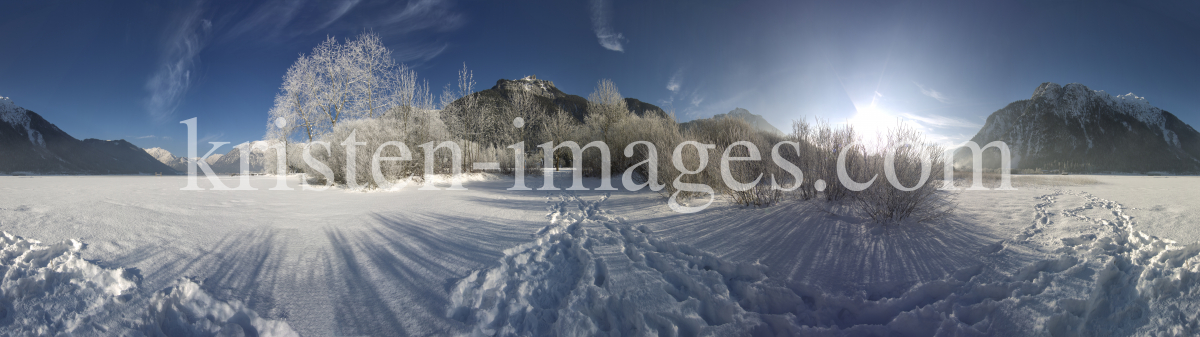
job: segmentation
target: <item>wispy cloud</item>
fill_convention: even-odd
[[[610,2],[606,0],[591,0],[590,12],[593,29],[601,45],[605,48],[614,51],[623,52],[623,47],[622,43],[625,39],[622,34],[614,31],[611,24],[612,16],[612,6]]]
[[[915,121],[931,127],[944,128],[982,128],[981,124],[976,123],[965,120],[942,116],[929,114],[922,116],[909,113],[902,113],[901,115],[903,118]]]
[[[216,133],[214,134],[208,134],[200,138],[198,141],[199,144],[204,144],[213,141],[220,141],[224,138],[225,134],[223,133]]]
[[[147,136],[134,137],[134,139],[143,139],[158,138],[154,135],[145,135]]]
[[[681,87],[682,83],[682,68],[681,70],[676,71],[668,81],[666,88],[670,91],[674,93],[678,92]]]
[[[159,60],[144,84],[147,95],[143,102],[147,113],[157,121],[165,120],[174,113],[197,78],[201,52],[210,46],[234,40],[251,40],[255,42],[277,42],[318,33],[356,33],[368,28],[393,42],[405,44],[393,56],[401,62],[430,60],[445,51],[449,45],[434,38],[423,40],[411,32],[424,31],[444,32],[456,29],[463,24],[463,16],[455,11],[451,0],[416,0],[400,3],[381,1],[341,0],[337,1],[293,0],[273,0],[250,8],[240,7],[234,8],[201,1],[182,9],[171,18],[160,43]]]
[[[305,4],[304,0],[273,0],[264,2],[250,11],[250,13],[233,22],[225,34],[225,38],[233,38],[245,35],[253,35],[274,40],[279,38],[287,29],[288,24],[292,22],[302,10]],[[325,25],[333,23],[336,19],[326,21]]]
[[[706,97],[697,93],[693,93],[690,98],[690,102],[694,107],[698,107],[702,104]]]
[[[409,34],[416,32],[448,32],[461,27],[465,22],[464,16],[456,11],[451,0],[416,0],[404,2],[350,0],[331,1],[301,0],[272,0],[252,8],[248,13],[232,21],[222,38],[238,38],[277,42],[314,34],[329,34],[338,35],[355,34],[365,29],[378,33],[392,43],[403,43],[404,48],[399,48],[394,56],[401,62],[431,59],[447,49],[448,44],[425,35]]]
[[[337,21],[352,9],[360,3],[360,0],[346,0],[346,1],[335,2],[333,10],[329,11],[329,15],[327,19],[316,27],[316,29],[323,29]]]
[[[336,1],[312,0],[274,0],[260,4],[233,24],[229,30],[230,37],[253,35],[271,39],[288,38],[315,33],[328,28],[339,31],[357,31],[365,28],[374,30],[382,35],[396,35],[423,30],[446,31],[460,27],[464,21],[463,16],[454,10],[452,2],[448,0],[417,0],[404,2],[345,0]]]
[[[942,93],[935,90],[931,88],[928,88],[917,82],[912,82],[920,89],[921,93],[927,96],[935,99],[942,103],[948,103],[950,102],[949,98]]]
[[[149,96],[144,100],[147,111],[156,121],[160,121],[172,115],[193,81],[193,73],[198,62],[198,55],[203,50],[212,29],[212,22],[202,17],[204,12],[198,5],[179,15],[179,19],[171,21],[178,23],[165,36],[157,68],[148,79],[145,86]]]
[[[440,0],[420,0],[408,2],[401,11],[393,8],[381,9],[387,14],[375,23],[377,29],[383,29],[393,34],[405,33],[422,30],[448,31],[459,27],[464,21],[462,15],[453,11],[450,1]]]

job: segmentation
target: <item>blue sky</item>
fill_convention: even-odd
[[[870,127],[902,118],[922,128],[931,138],[951,145],[971,138],[990,113],[1013,101],[1028,98],[1040,82],[1079,83],[1115,94],[1134,93],[1200,127],[1200,6],[1197,2],[1017,1],[956,1],[934,2],[876,1],[447,1],[322,1],[282,0],[261,2],[159,1],[131,2],[37,1],[0,3],[0,95],[42,115],[77,138],[126,139],[141,147],[163,147],[180,156],[185,151],[186,129],[179,121],[198,116],[201,140],[239,142],[261,139],[272,101],[287,67],[327,36],[349,38],[367,29],[379,33],[396,56],[438,89],[454,80],[455,72],[465,62],[483,90],[502,78],[514,79],[532,74],[553,81],[561,90],[586,97],[600,78],[611,78],[625,94],[675,111],[680,121],[706,117],[741,107],[762,115],[779,129],[790,130],[790,120],[806,116]]]

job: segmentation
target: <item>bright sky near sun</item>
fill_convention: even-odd
[[[502,78],[513,79],[533,74],[554,82],[562,91],[587,97],[599,79],[611,78],[624,94],[674,111],[680,120],[702,119],[740,107],[761,115],[781,130],[790,130],[791,120],[806,117],[876,129],[904,120],[942,144],[958,144],[974,135],[992,112],[1013,101],[1028,98],[1041,82],[1079,83],[1115,94],[1136,93],[1194,126],[1200,125],[1200,62],[1200,3],[1179,1],[1131,2],[1087,1],[614,1],[474,1],[428,0],[389,2],[279,0],[258,2],[228,1],[0,2],[0,95],[40,114],[77,138],[126,139],[142,147],[161,147],[182,155],[186,130],[179,121],[198,116],[202,141],[244,142],[261,138],[283,74],[300,53],[309,53],[325,36],[348,38],[367,29],[379,33],[398,60],[412,66],[436,90],[449,83],[465,62],[483,90]]]

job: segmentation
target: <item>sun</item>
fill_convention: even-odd
[[[856,105],[856,114],[847,120],[847,124],[853,127],[856,133],[861,139],[864,145],[870,146],[879,144],[877,138],[885,135],[889,129],[895,127],[897,123],[897,117],[873,103],[872,104]]]

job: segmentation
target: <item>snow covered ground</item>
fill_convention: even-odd
[[[4,271],[0,332],[7,334],[103,333],[292,335],[539,335],[653,334],[666,335],[902,334],[909,335],[1193,335],[1200,331],[1200,233],[1197,177],[1093,176],[1100,185],[1024,187],[1017,191],[969,191],[959,194],[959,211],[951,219],[931,224],[883,227],[861,219],[825,214],[820,203],[791,201],[764,209],[742,208],[719,202],[699,214],[674,214],[656,193],[638,192],[507,191],[512,178],[466,182],[467,191],[418,191],[415,186],[387,193],[270,191],[275,177],[251,177],[258,191],[182,191],[184,176],[0,177],[0,230],[6,232],[0,266]],[[237,178],[226,177],[225,185],[237,186]]]

